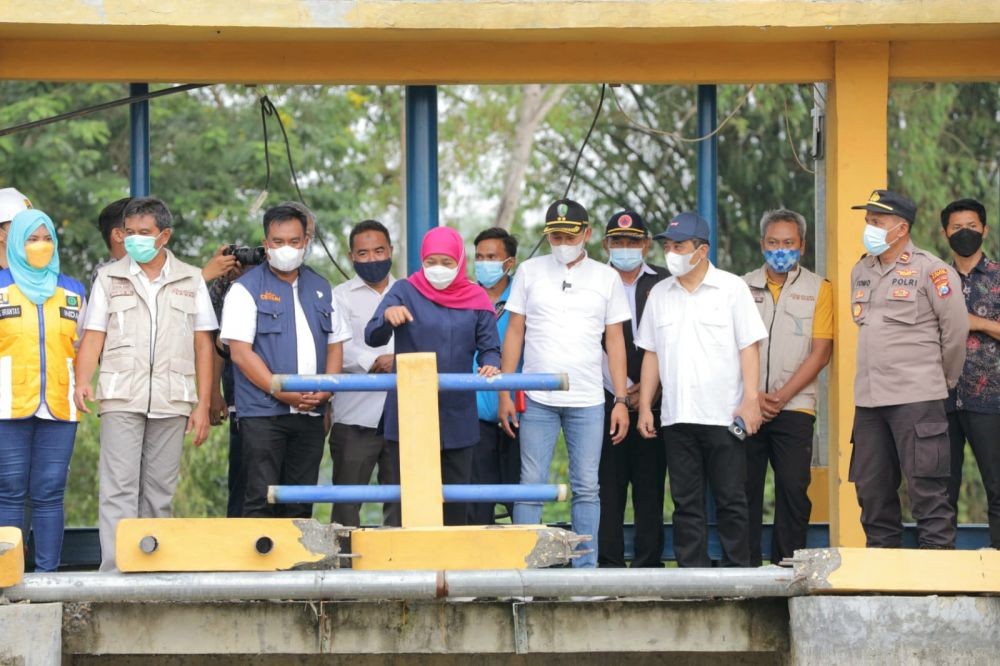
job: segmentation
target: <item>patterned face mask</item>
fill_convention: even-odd
[[[801,253],[799,249],[790,250],[784,249],[768,250],[763,252],[764,258],[769,267],[777,273],[782,274],[790,272],[798,263],[800,259]]]

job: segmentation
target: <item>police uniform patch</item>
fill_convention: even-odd
[[[905,264],[909,262],[911,258],[911,254],[907,251],[902,253],[896,262]]]
[[[21,305],[17,305],[13,306],[0,307],[0,319],[13,318],[17,318],[22,316]]]
[[[905,298],[909,297],[910,293],[907,289],[897,289],[892,292],[893,298]]]
[[[902,269],[896,271],[897,275],[904,277],[910,277],[916,275],[918,271],[911,269]]]
[[[930,272],[930,278],[939,297],[940,298],[945,298],[951,295],[952,290],[950,286],[947,269],[943,268]]]
[[[862,312],[862,305],[859,303],[855,303],[852,308],[852,314],[854,318],[858,318]]]
[[[859,299],[863,298],[865,294],[864,290],[857,290],[855,293],[854,297],[855,299]]]
[[[68,320],[77,321],[79,316],[79,310],[65,307],[59,307],[60,317]]]
[[[80,300],[78,296],[74,295],[66,295],[66,306],[74,308],[79,308],[80,304]]]

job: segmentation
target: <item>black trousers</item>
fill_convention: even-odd
[[[1000,414],[988,414],[961,410],[948,413],[949,433],[951,445],[951,473],[948,490],[949,500],[957,515],[958,500],[962,477],[965,442],[969,442],[979,468],[987,498],[990,544],[991,548],[1000,548]]]
[[[229,445],[228,468],[228,490],[227,517],[243,517],[243,504],[246,491],[246,472],[244,464],[242,448],[242,439],[239,426],[239,421],[234,412],[229,413]]]
[[[473,454],[471,484],[518,484],[520,479],[520,447],[519,438],[510,439],[495,422],[487,422],[479,420],[480,439],[477,445],[473,447]],[[495,503],[469,503],[467,511],[467,524],[472,525],[489,525],[495,523]],[[513,504],[504,504],[508,516],[512,516]]]
[[[763,563],[761,541],[763,514],[763,502],[767,467],[769,462],[774,471],[775,495],[775,509],[771,548],[771,562],[778,563],[794,554],[794,550],[805,548],[811,505],[807,492],[811,478],[814,415],[786,410],[780,412],[774,419],[764,424],[756,434],[745,441],[747,468],[746,492],[749,509],[749,545],[751,566],[759,566]]]
[[[377,480],[380,485],[398,485],[400,481],[399,449],[398,442],[387,440],[377,433],[376,429],[357,425],[334,423],[330,432],[329,444],[333,466],[332,481],[334,485],[368,485],[377,464]],[[348,526],[360,526],[360,503],[334,504],[331,517],[333,522]],[[397,527],[401,525],[401,511],[399,503],[384,503],[383,508],[383,525]]]
[[[948,499],[948,485],[950,474],[950,445],[943,399],[873,408],[856,407],[852,440],[854,445],[850,466],[849,480],[855,483],[867,546],[878,548],[901,548],[902,520],[898,491],[902,476],[906,478],[912,513],[917,523],[918,541],[921,548],[954,548],[955,536],[954,510]]]
[[[717,525],[724,566],[747,567],[750,562],[748,543],[748,509],[745,491],[746,477],[746,458],[742,443],[729,433],[726,427],[689,424],[674,424],[663,429],[671,493],[675,506],[673,518],[675,557],[680,567],[710,567],[705,505],[706,486],[710,484],[717,508]]]
[[[443,484],[467,484],[471,483],[474,452],[474,446],[463,448],[441,450],[441,475]],[[443,515],[445,525],[467,525],[467,503],[444,502]]]
[[[629,430],[624,440],[616,445],[612,444],[610,434],[610,406],[606,404],[604,437],[599,470],[599,492],[601,508],[598,536],[598,567],[625,567],[624,540],[624,520],[629,486],[631,483],[635,530],[635,552],[631,567],[662,567],[663,537],[663,509],[665,493],[666,454],[662,439],[645,439],[637,432],[637,413],[630,412]],[[658,411],[653,414],[656,423],[660,416]]]
[[[246,473],[246,492],[243,507],[243,517],[277,517],[308,518],[312,516],[312,504],[267,504],[268,485],[317,485],[325,435],[323,418],[299,414],[290,414],[281,416],[240,418],[239,423],[243,447],[243,457]]]

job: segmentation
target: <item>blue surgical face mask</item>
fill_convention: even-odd
[[[616,268],[622,271],[632,271],[641,265],[643,261],[643,248],[610,248],[609,253],[611,264]]]
[[[482,287],[489,288],[495,285],[507,274],[503,266],[506,261],[487,261],[475,261],[474,266],[476,280]]]
[[[787,273],[794,269],[800,260],[801,252],[799,249],[779,249],[775,250],[765,250],[763,253],[764,258],[769,267],[775,272],[781,274]]]
[[[146,236],[134,235],[125,237],[124,246],[127,254],[139,264],[144,264],[153,260],[157,255],[160,248],[156,248],[156,241],[162,233],[155,236]]]
[[[863,243],[869,255],[878,257],[890,248],[892,244],[886,242],[887,234],[900,226],[900,224],[888,230],[886,230],[866,223],[863,236]]]

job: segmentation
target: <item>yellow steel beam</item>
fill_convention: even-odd
[[[0,40],[0,79],[240,83],[408,84],[564,82],[701,83],[754,82],[760,83],[805,82],[832,79],[832,45],[828,43],[783,43],[763,45],[728,43],[622,45],[610,42],[578,43],[511,43],[496,45],[470,39],[463,42],[351,42],[297,43],[294,48],[251,42],[221,42],[215,41],[171,43],[111,41]]]
[[[804,579],[810,591],[816,593],[866,593],[870,592],[924,594],[1000,593],[1000,550],[954,551],[894,549],[836,548],[795,551],[795,575]]]
[[[13,527],[0,527],[0,588],[9,587],[15,585],[22,579],[24,572],[24,547],[20,529]]]
[[[848,482],[848,470],[852,447],[850,441],[854,408],[853,383],[855,374],[857,331],[849,312],[851,269],[863,252],[861,239],[864,225],[863,214],[850,210],[851,206],[865,200],[872,189],[885,187],[887,175],[887,121],[889,46],[885,43],[837,43],[835,55],[835,72],[828,99],[827,114],[827,220],[828,230],[827,255],[828,277],[833,285],[835,309],[835,350],[831,366],[829,393],[830,423],[829,445],[830,529],[831,546],[859,546],[865,543],[860,523],[860,512],[853,484]]]
[[[895,81],[922,81],[935,80],[958,81],[1000,81],[1000,39],[983,40],[917,41],[893,43],[890,48],[889,77]]]
[[[810,517],[810,523],[829,523],[830,517],[829,467],[824,466],[811,467],[811,479],[807,492],[812,505]]]
[[[993,0],[711,0],[673,0],[664,3],[645,0],[464,0],[340,0],[333,2],[318,0],[164,0],[152,4],[149,0],[47,0],[42,11],[37,0],[5,0],[0,11],[0,25],[39,32],[52,31],[62,28],[148,31],[163,27],[178,32],[207,29],[220,36],[239,30],[267,31],[282,25],[285,31],[323,30],[327,39],[343,39],[342,33],[360,31],[398,32],[463,31],[474,29],[487,34],[496,32],[520,34],[561,33],[557,39],[583,38],[594,29],[609,29],[624,33],[644,31],[678,39],[690,34],[719,33],[725,40],[742,34],[764,39],[769,32],[806,31],[833,33],[833,38],[887,39],[892,35],[959,27],[993,26],[1000,24],[1000,6]]]
[[[331,525],[323,525],[313,520],[281,519],[229,519],[225,518],[187,519],[157,519],[141,518],[120,520],[116,538],[116,561],[120,571],[127,572],[244,571],[273,571],[300,568],[333,568],[338,566],[338,527]]]
[[[474,570],[537,568],[566,563],[570,558],[574,547],[581,538],[565,530],[537,525],[498,525],[493,526],[414,527],[408,528],[361,529],[352,533],[353,568],[364,570],[399,570],[422,569]]]
[[[402,525],[407,528],[418,527],[439,527],[443,525],[443,496],[440,463],[440,430],[438,404],[438,379],[435,353],[411,353],[396,355],[399,434],[399,443]],[[352,549],[356,547],[352,536]]]

